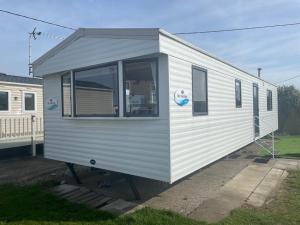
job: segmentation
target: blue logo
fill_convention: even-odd
[[[189,103],[189,99],[187,94],[185,90],[184,89],[180,89],[176,91],[175,91],[174,95],[174,99],[175,103],[181,106],[184,106],[188,104]]]

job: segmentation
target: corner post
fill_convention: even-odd
[[[31,138],[32,152],[32,156],[35,157],[36,155],[36,137],[35,139],[36,131],[36,120],[35,115],[31,115]]]
[[[275,149],[274,144],[275,146],[274,135],[274,131],[272,131],[272,158],[275,159]]]

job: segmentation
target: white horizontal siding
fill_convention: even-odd
[[[278,129],[278,97],[277,88],[269,84],[265,83],[262,84],[264,85],[260,85],[259,94],[259,100],[260,100],[259,104],[259,108],[260,116],[259,114],[260,120],[260,136],[262,137],[269,133]],[[272,92],[273,111],[267,111],[267,90],[271,90]]]
[[[160,37],[160,51],[169,55],[169,78],[170,118],[170,137],[171,159],[171,183],[199,169],[252,142],[254,137],[253,130],[253,97],[252,93],[253,83],[258,83],[260,90],[259,101],[261,118],[268,117],[270,119],[263,119],[269,121],[275,131],[277,128],[277,98],[276,87],[240,71],[228,65],[180,43],[162,35]],[[208,70],[208,115],[198,116],[192,116],[192,64]],[[178,106],[174,101],[174,92],[179,88],[183,88],[190,91],[190,103],[186,106]],[[235,108],[235,78],[242,80],[242,108]],[[273,112],[266,112],[266,88],[273,90]],[[261,135],[271,132],[272,128],[261,121]]]
[[[153,119],[141,119],[137,120],[128,118],[112,120],[98,119],[94,120],[78,119],[64,119],[61,115],[61,109],[54,111],[45,110],[45,157],[57,160],[64,161],[86,166],[91,166],[90,162],[91,158],[97,161],[95,167],[154,179],[170,182],[169,128],[168,97],[167,80],[167,56],[161,56],[159,62],[159,88],[160,96],[159,101],[160,114],[159,118]],[[56,75],[46,76],[44,88],[45,97],[56,97],[61,106],[60,76]]]
[[[4,112],[0,112],[0,117],[9,117],[19,115],[30,115],[33,113],[29,112],[24,112],[23,107],[24,102],[23,101],[23,94],[27,92],[31,92],[35,93],[36,97],[35,99],[36,101],[36,106],[35,115],[39,117],[43,117],[43,87],[41,86],[26,84],[3,83],[2,83],[0,81],[0,91],[9,91],[10,93],[10,97],[9,101],[10,107],[10,111],[8,112],[2,111]]]
[[[81,37],[71,43],[56,54],[44,62],[40,65],[38,65],[34,68],[34,72],[35,76],[41,76],[62,71],[110,62],[116,61],[122,59],[130,58],[154,53],[158,53],[158,40],[152,39],[138,39],[130,38],[126,39],[118,38],[99,38]]]

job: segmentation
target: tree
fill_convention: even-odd
[[[300,91],[298,90],[293,86],[282,86],[278,88],[278,102],[279,124],[279,132],[283,134],[292,134],[290,135],[300,134]]]

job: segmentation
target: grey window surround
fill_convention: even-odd
[[[27,111],[34,111],[36,110],[35,107],[36,102],[35,104],[36,98],[35,93],[25,92],[24,95],[24,110]]]
[[[71,117],[72,115],[72,98],[71,91],[72,93],[71,80],[71,72],[66,73],[68,74],[63,74],[61,77],[61,94],[62,110],[62,116],[65,117]],[[69,114],[65,112],[65,101],[64,96],[65,98],[64,91],[64,87],[65,89],[64,84],[65,84],[64,82],[64,78],[66,78],[69,77],[69,81],[70,89],[69,87],[70,95],[69,103],[70,105],[70,110]]]
[[[272,100],[273,102],[272,95],[272,91],[271,90],[267,90],[267,111],[272,111],[273,109],[273,103]]]
[[[208,115],[208,74],[207,70],[197,66],[192,65],[192,104],[193,116],[197,116]],[[194,72],[195,70],[200,72],[204,73],[205,77],[204,76],[205,80],[204,83],[201,85],[204,85],[205,91],[206,92],[202,92],[202,95],[203,96],[198,96],[200,95],[201,95],[201,92],[199,92],[200,86],[199,89],[195,89],[196,87],[195,81],[195,77],[193,76],[196,76]],[[197,91],[198,97],[203,97],[204,94],[205,96],[205,101],[199,101],[201,102],[205,104],[204,106],[205,110],[201,111],[196,111],[196,107],[195,104],[200,102],[198,101],[195,101],[196,97],[196,92]],[[203,107],[203,104],[202,105]]]
[[[118,82],[119,84],[118,77],[118,65],[117,61],[112,63],[108,63],[100,65],[77,69],[78,70],[73,70],[73,85],[72,89],[74,98],[73,97],[72,103],[73,101],[73,105],[72,109],[74,114],[74,117],[118,117],[119,115],[119,97],[118,95],[119,91],[119,87]],[[112,86],[113,97],[112,101],[113,103],[113,107],[117,106],[118,108],[115,113],[104,114],[100,113],[87,114],[85,113],[77,113],[76,91],[76,75],[81,72],[85,72],[85,71],[101,69],[105,68],[108,67],[115,67],[116,69],[115,73],[112,76]]]
[[[144,58],[146,59],[127,60],[123,61],[123,105],[124,117],[158,117],[159,115],[159,84],[158,77],[159,79],[158,68],[158,58]],[[126,65],[137,63],[148,63],[146,62],[153,63],[154,61],[155,65],[155,74],[154,79],[155,93],[156,99],[155,97],[156,104],[153,104],[153,108],[151,110],[155,111],[157,112],[147,113],[149,114],[143,113],[139,114],[135,114],[131,112],[127,112],[126,109],[127,109],[126,89]]]
[[[237,79],[235,79],[235,102],[236,108],[242,108],[242,87],[241,80]],[[237,89],[238,88],[240,89]]]
[[[9,110],[9,103],[10,105],[9,98],[9,92],[7,91],[0,91],[0,101],[1,99],[0,106],[0,112],[8,112]],[[3,101],[5,102],[2,102]]]

